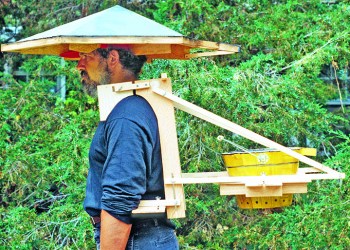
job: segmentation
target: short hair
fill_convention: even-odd
[[[119,60],[123,67],[124,68],[132,72],[137,79],[139,77],[138,76],[144,64],[147,60],[147,57],[143,55],[139,56],[133,54],[130,50],[115,48],[110,48],[104,49],[100,48],[96,51],[104,58],[108,58],[110,51],[115,50],[118,52],[119,56]]]

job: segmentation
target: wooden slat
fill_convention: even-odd
[[[10,44],[5,44],[1,45],[1,51],[6,52],[16,52],[28,54],[45,54],[58,55],[64,51],[68,50],[67,45],[72,50],[87,53],[99,47],[100,44],[128,44],[132,45],[132,51],[137,55],[145,55],[149,56],[150,60],[155,58],[172,59],[187,59],[202,56],[210,56],[230,54],[239,52],[239,47],[234,45],[226,44],[222,44],[206,41],[191,40],[181,37],[145,37],[56,37],[43,39],[24,41],[20,41]],[[189,54],[190,48],[199,48],[217,50],[221,50],[216,52],[206,52],[193,54]],[[62,46],[65,46],[66,50],[62,50]]]
[[[302,174],[313,173],[322,173],[322,171],[318,169],[311,167],[305,167],[301,168],[299,167],[297,171],[298,174]]]
[[[42,39],[26,41],[19,41],[14,43],[6,44],[1,44],[1,51],[5,52],[18,51],[24,49],[31,49],[36,47],[40,47],[52,45],[69,44],[138,44],[146,46],[150,44],[182,44],[184,38],[180,37],[126,37],[114,37],[110,36],[108,37],[58,37]]]
[[[15,52],[19,52],[23,54],[42,55],[42,54],[49,55],[58,55],[68,50],[69,49],[69,45],[67,44],[58,44],[60,45],[51,46],[33,47],[34,48],[23,49]]]
[[[221,51],[229,51],[237,53],[240,52],[240,46],[236,45],[223,43],[219,43],[219,47],[218,50]]]
[[[220,172],[205,172],[187,173],[182,173],[182,178],[208,178],[225,177],[229,177],[227,171],[222,171]]]
[[[307,183],[287,183],[289,184],[284,184],[282,188],[282,193],[285,194],[292,194],[303,193],[307,193]]]
[[[112,86],[112,91],[115,92],[120,92],[132,90],[136,90],[140,89],[149,88],[150,86],[150,80],[140,80],[142,81],[128,82],[114,84],[110,85]]]
[[[69,45],[69,50],[77,51],[80,52],[85,53],[89,53],[101,47],[100,46],[99,44],[76,44],[72,43],[70,44]]]
[[[213,56],[224,55],[233,54],[237,52],[225,51],[214,51],[212,52],[205,52],[199,53],[187,54],[186,53],[185,58],[189,59],[192,58],[194,58],[209,56]]]
[[[165,213],[166,211],[166,207],[164,206],[148,207],[144,207],[142,206],[132,211],[132,214],[150,214]]]
[[[220,195],[246,195],[246,188],[244,184],[220,184]],[[307,183],[284,183],[282,187],[282,195],[286,194],[307,193]],[[260,197],[260,194],[258,194],[257,197]]]
[[[135,44],[131,46],[131,48],[132,52],[136,55],[152,55],[167,54],[171,53],[171,45],[169,44],[146,44],[148,45],[142,44]]]
[[[288,183],[307,183],[312,181],[309,175],[285,175],[263,176],[240,176],[236,177],[230,176],[220,176],[220,171],[218,176],[209,176],[207,177],[200,173],[192,173],[190,176],[192,177],[187,177],[188,175],[182,173],[182,177],[176,178],[168,178],[164,180],[166,184],[173,184],[171,183],[180,184],[196,184],[213,183],[220,184],[225,183],[242,184],[254,182],[263,184],[264,183],[277,183],[282,181],[283,184]]]
[[[139,205],[138,208],[132,211],[133,214],[138,214],[161,213],[165,213],[167,207],[177,206],[180,205],[180,201],[178,200],[172,200],[168,199],[170,200],[141,200]]]
[[[181,171],[180,160],[177,137],[175,118],[175,112],[173,104],[170,100],[167,100],[156,94],[150,89],[144,89],[136,91],[137,94],[145,98],[151,105],[157,117],[160,137],[164,179],[175,178],[181,178]],[[167,207],[167,218],[181,218],[186,216],[185,211],[186,210],[183,186],[181,183],[165,183],[165,196],[166,200],[178,200],[181,202],[179,205],[171,207]],[[151,87],[160,87],[165,90],[171,91],[171,83],[170,79],[163,75],[164,78],[160,79],[154,79],[150,81]]]
[[[246,197],[265,197],[278,196],[282,196],[282,185],[280,186],[269,186],[251,187],[247,187],[246,185]]]
[[[199,40],[194,40],[186,38],[183,38],[183,44],[190,47],[195,48],[203,48],[217,50],[219,49],[219,43],[215,42]]]
[[[220,195],[245,195],[246,193],[246,188],[244,184],[220,184]]]
[[[99,107],[100,121],[105,121],[110,113],[119,101],[120,101],[126,97],[132,95],[133,91],[132,90],[120,92],[117,95],[113,90],[113,88],[117,86],[119,84],[109,84],[107,85],[101,85],[97,86],[98,92],[98,99]]]

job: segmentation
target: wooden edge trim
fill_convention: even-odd
[[[281,182],[282,184],[287,183],[308,183],[312,181],[311,176],[302,174],[300,175],[284,175],[262,176],[240,176],[236,177],[232,176],[228,177],[229,176],[216,176],[206,177],[201,174],[197,175],[197,173],[190,174],[190,177],[186,177],[183,173],[181,178],[169,178],[164,180],[166,185],[181,184],[196,184],[213,183],[222,184],[220,183],[243,184],[255,182],[255,185],[262,185],[270,183],[274,185]]]
[[[181,202],[179,201],[181,200],[173,200],[167,199],[169,200],[141,200],[138,208],[132,211],[133,214],[139,214],[158,213],[165,213],[165,211],[166,207],[175,206],[179,206]]]
[[[150,86],[150,81],[138,81],[134,82],[130,82],[122,83],[112,86],[112,88],[113,92],[120,92],[124,91],[135,90],[149,88]]]
[[[219,51],[207,52],[197,53],[189,54],[185,54],[185,58],[189,59],[191,58],[195,58],[207,56],[211,56],[224,55],[233,54],[237,52],[225,51],[221,51],[217,50]]]
[[[220,195],[247,195],[247,188],[242,184],[220,184]],[[278,194],[281,196],[285,194],[308,193],[307,192],[307,183],[285,183],[281,188],[282,193]],[[266,190],[264,190],[264,187],[260,187],[259,189],[260,193],[255,194],[258,195],[253,197],[261,197],[261,194],[262,193],[266,192]]]
[[[18,41],[13,43],[5,44],[1,44],[1,51],[6,52],[16,51],[24,49],[46,46],[62,44],[93,44],[97,43],[108,44],[118,43],[123,44],[183,44],[183,37],[130,37],[126,36],[124,37],[60,37],[44,38],[33,40]]]

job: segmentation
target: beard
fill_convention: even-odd
[[[107,64],[104,64],[101,62],[98,67],[97,71],[99,72],[99,79],[96,81],[91,79],[87,71],[83,70],[81,72],[81,78],[82,76],[81,84],[82,82],[84,92],[93,97],[97,97],[97,87],[98,85],[102,85],[109,84],[110,82],[111,77],[111,73],[109,69],[108,68]]]

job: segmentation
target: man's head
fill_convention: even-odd
[[[77,66],[81,73],[82,81],[84,87],[87,93],[93,96],[96,96],[96,90],[98,85],[130,81],[136,80],[146,60],[146,56],[136,56],[131,51],[124,49],[109,48],[105,49],[100,49],[87,53],[80,53],[80,59]]]

